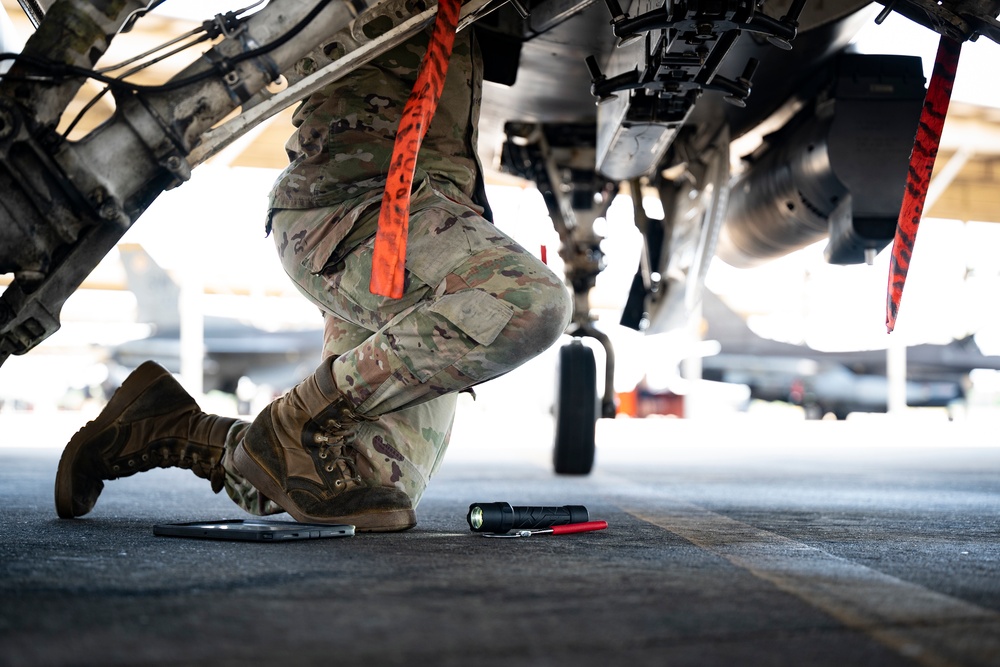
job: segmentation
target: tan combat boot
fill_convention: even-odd
[[[378,532],[407,530],[417,523],[410,498],[402,491],[386,483],[367,455],[354,445],[358,422],[372,419],[355,414],[351,405],[335,386],[331,369],[332,359],[327,359],[314,374],[263,410],[247,430],[233,457],[234,466],[251,484],[300,522],[353,524],[357,531]]]
[[[227,432],[237,420],[205,414],[166,369],[150,361],[142,364],[128,377],[96,419],[86,425],[72,437],[61,457],[55,483],[55,501],[58,515],[63,518],[72,518],[84,515],[92,509],[104,486],[103,480],[111,480],[160,467],[178,467],[190,469],[199,477],[210,480],[213,491],[217,493],[223,488],[225,476],[221,463]]]

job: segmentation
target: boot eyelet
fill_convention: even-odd
[[[113,472],[117,472],[120,470],[120,466],[116,465],[112,466],[112,468]]]
[[[332,464],[325,467],[325,471],[332,473],[335,469],[333,465]],[[340,480],[337,480],[336,484],[340,484]]]
[[[318,457],[325,460],[328,456],[326,451],[324,450],[325,451],[321,451],[318,453]]]
[[[143,454],[141,458],[142,458],[143,461],[148,461],[148,454]]]
[[[343,485],[343,480],[339,479],[335,481],[335,486],[339,486],[338,487]]]
[[[135,461],[130,459],[128,462],[128,466],[130,467],[134,467],[135,465]]]

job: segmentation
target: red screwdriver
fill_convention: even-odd
[[[609,523],[603,521],[593,521],[565,524],[550,527],[550,528],[530,530],[521,530],[505,533],[482,533],[483,537],[504,538],[508,538],[529,537],[534,535],[549,534],[555,535],[588,532],[606,529]]]

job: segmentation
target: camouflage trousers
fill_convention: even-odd
[[[549,347],[565,330],[571,314],[571,298],[563,282],[539,260],[482,217],[479,209],[449,189],[433,187],[427,180],[412,194],[404,296],[397,300],[371,294],[368,289],[378,212],[378,199],[319,209],[274,211],[270,222],[283,267],[302,293],[320,308],[325,320],[325,355],[335,357],[332,368],[335,383],[360,415],[379,418],[361,423],[355,441],[361,450],[378,452],[373,461],[384,485],[394,485],[407,493],[416,506],[448,447],[458,392],[510,371]],[[225,456],[228,494],[243,508],[257,515],[281,510],[247,485]],[[226,451],[233,450],[246,426],[233,426]]]

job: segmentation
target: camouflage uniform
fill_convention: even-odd
[[[381,198],[398,122],[427,43],[427,32],[400,46],[306,100],[294,115],[297,130],[286,146],[291,162],[273,187],[268,225],[285,270],[305,296],[318,306],[325,319],[325,355],[336,357],[332,367],[335,383],[361,416],[376,418],[361,424],[355,443],[375,463],[383,485],[400,487],[416,505],[447,448],[455,411],[456,392],[505,373],[544,350],[567,326],[572,303],[561,279],[487,220],[475,147],[481,90],[481,60],[471,30],[457,35],[442,97],[418,156],[410,213],[405,292],[398,301],[370,293],[368,287]],[[227,492],[240,506],[254,514],[278,513],[281,509],[245,482],[231,462],[231,454],[247,425],[239,422],[229,431],[224,462]]]

